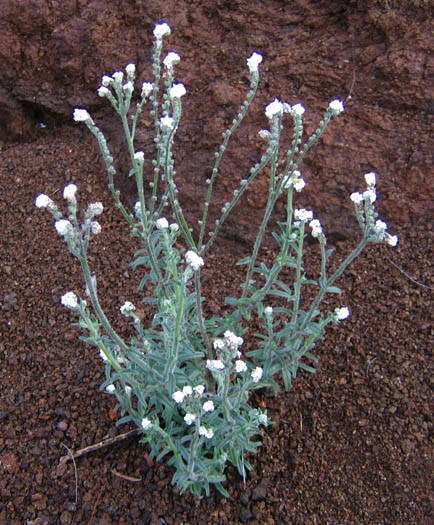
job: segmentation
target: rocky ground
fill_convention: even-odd
[[[432,91],[428,81],[430,73],[428,2],[320,2],[299,0],[295,2],[181,2],[147,7],[144,2],[61,2],[9,2],[1,17],[1,37],[9,44],[9,54],[2,44],[0,58],[4,73],[0,86],[1,126],[0,176],[1,268],[0,291],[0,523],[184,524],[387,523],[428,524],[434,522],[433,487],[433,262]],[[341,280],[342,303],[349,306],[352,316],[339,326],[330,328],[326,339],[315,350],[321,362],[316,376],[300,374],[291,391],[272,397],[261,391],[254,400],[276,421],[263,435],[264,449],[251,459],[254,469],[245,487],[235,470],[228,470],[229,501],[214,494],[200,502],[188,495],[181,496],[169,485],[172,473],[164,464],[151,464],[137,436],[83,456],[63,467],[59,463],[62,456],[132,429],[117,426],[112,398],[98,389],[105,373],[95,350],[78,341],[72,315],[58,301],[66,291],[84,292],[79,269],[53,228],[50,216],[34,207],[35,195],[44,191],[61,203],[62,188],[69,182],[77,183],[81,206],[100,199],[104,204],[103,231],[94,241],[91,264],[98,277],[98,291],[110,318],[125,330],[117,310],[125,300],[141,301],[137,291],[138,276],[128,266],[136,247],[119,215],[112,207],[96,145],[85,128],[69,123],[73,105],[88,106],[107,132],[113,150],[120,155],[118,183],[127,201],[135,202],[131,187],[125,182],[122,147],[114,121],[94,93],[100,77],[136,60],[142,81],[149,77],[150,36],[154,22],[165,19],[173,28],[169,47],[182,55],[178,78],[187,85],[184,119],[176,147],[180,193],[190,219],[196,220],[219,135],[229,124],[248,85],[244,60],[254,50],[264,52],[262,83],[258,96],[223,165],[214,212],[225,202],[247,166],[255,162],[261,143],[255,134],[267,124],[262,110],[274,97],[307,105],[306,129],[313,131],[323,108],[336,96],[345,100],[346,108],[302,167],[308,185],[298,204],[314,209],[324,223],[335,251],[334,267],[357,242],[348,194],[363,188],[363,172],[378,171],[379,214],[400,238],[399,247],[370,246]],[[208,260],[203,279],[209,316],[224,307],[223,297],[236,294],[241,275],[232,263],[247,253],[261,211],[266,180],[262,178],[238,208]],[[313,276],[319,259],[315,244],[308,247],[308,270]],[[140,138],[142,149],[153,149],[145,117]],[[265,259],[272,255],[271,243],[262,253]]]

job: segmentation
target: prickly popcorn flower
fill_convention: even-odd
[[[398,245],[399,241],[399,237],[395,235],[393,236],[387,233],[385,235],[385,240],[390,246],[394,247]]]
[[[329,103],[329,104],[328,108],[336,115],[337,115],[344,111],[344,106],[342,101],[337,99]]]
[[[100,233],[102,228],[101,229],[101,225],[96,221],[92,221],[90,224],[90,229],[92,234],[96,235]]]
[[[79,122],[83,122],[90,121],[92,120],[90,116],[90,115],[86,109],[75,108],[73,113],[73,117],[74,121]]]
[[[152,422],[147,418],[143,418],[141,422],[141,426],[144,431],[149,430],[152,426]]]
[[[274,101],[269,104],[266,108],[265,113],[268,119],[272,120],[275,115],[282,115],[283,111],[283,106],[281,102],[276,98]]]
[[[351,194],[350,198],[356,205],[360,205],[364,200],[363,196],[362,194],[358,192],[355,192]]]
[[[196,415],[191,413],[187,413],[184,417],[184,419],[187,425],[191,425],[196,419]]]
[[[120,311],[123,315],[127,314],[136,310],[136,308],[133,303],[129,302],[131,301],[127,301],[120,307]]]
[[[200,426],[199,429],[199,434],[202,436],[206,437],[207,439],[211,439],[214,435],[214,433],[212,429],[207,429],[206,427],[202,426]]]
[[[225,369],[224,368],[224,363],[220,360],[207,360],[206,367],[208,369],[211,371],[216,371]]]
[[[156,25],[153,31],[154,36],[159,40],[160,40],[165,36],[169,36],[171,32],[169,25],[166,23],[162,23]]]
[[[162,217],[163,218],[158,219],[155,224],[157,229],[161,230],[169,228],[169,224],[166,218]]]
[[[63,193],[63,197],[70,202],[74,200],[75,199],[75,195],[77,191],[77,187],[76,185],[72,183],[64,187]]]
[[[370,189],[369,189],[363,193],[363,197],[365,201],[369,201],[371,204],[376,201],[376,193],[374,190]]]
[[[160,124],[161,122],[162,127],[173,128],[174,119],[168,115],[166,115],[160,119]]]
[[[48,196],[44,194],[41,194],[37,196],[35,202],[36,207],[40,208],[44,208],[48,207],[53,204],[53,201]]]
[[[235,371],[238,373],[242,373],[246,371],[247,371],[247,366],[245,362],[241,360],[236,360],[235,363]]]
[[[243,339],[232,332],[228,330],[227,329],[224,333],[224,337],[228,346],[232,349],[236,349],[243,344]]]
[[[263,59],[262,55],[259,54],[255,52],[247,59],[247,64],[249,69],[251,73],[254,73],[258,71],[258,67],[260,63],[261,63]]]
[[[304,209],[296,209],[294,212],[294,216],[296,220],[303,221],[313,220],[313,215],[312,211]]]
[[[163,63],[167,69],[172,69],[174,65],[178,64],[180,61],[180,56],[175,52],[169,52],[165,58],[163,62]]]
[[[183,402],[184,398],[185,397],[183,392],[181,391],[175,391],[172,395],[172,397],[177,404],[179,404]]]
[[[367,173],[364,175],[366,183],[369,186],[375,186],[376,182],[376,174],[373,172],[369,172],[371,173]]]
[[[305,110],[304,106],[302,104],[298,103],[299,104],[296,104],[291,107],[291,111],[296,115],[298,116],[302,116],[304,114]]]
[[[311,227],[312,231],[312,235],[313,237],[317,237],[321,235],[322,233],[322,228],[319,220],[317,219],[313,219],[315,220],[310,221],[309,226]]]
[[[263,373],[263,369],[259,367],[256,367],[251,373],[252,381],[253,379],[254,383],[258,383],[262,377]]]
[[[78,304],[78,300],[76,295],[72,292],[68,292],[62,296],[61,299],[61,304],[68,308],[73,309],[77,308]]]
[[[344,307],[340,308],[336,308],[335,311],[336,316],[338,320],[343,320],[349,317],[350,313],[349,308],[347,307]]]
[[[195,387],[193,387],[194,392],[200,396],[202,396],[205,390],[205,386],[203,385],[198,385]]]
[[[144,82],[142,85],[141,97],[148,97],[153,90],[153,84],[149,82]]]
[[[136,65],[133,63],[129,63],[125,68],[127,75],[130,78],[134,77],[136,69]]]
[[[184,95],[186,94],[186,90],[183,84],[182,83],[178,83],[173,85],[170,90],[170,96],[172,99],[175,98],[180,98]]]
[[[185,259],[188,265],[195,271],[199,270],[204,264],[204,260],[193,251],[189,250],[185,255]]]
[[[214,404],[212,400],[207,400],[203,405],[203,407],[202,407],[205,412],[210,412],[214,411]]]
[[[123,80],[124,76],[124,73],[120,71],[113,73],[113,75],[112,76],[115,82],[116,83],[121,84]]]
[[[97,216],[102,214],[103,210],[103,205],[99,202],[95,202],[97,203],[90,203],[86,211],[86,215],[90,216],[91,217]]]
[[[70,231],[71,231],[73,227],[70,221],[65,219],[61,219],[57,221],[56,220],[55,225],[56,230],[60,235],[64,236]]]
[[[187,385],[185,387],[184,385],[182,392],[184,396],[191,396],[193,394],[193,390],[191,386]]]
[[[104,86],[100,86],[97,91],[97,92],[100,97],[104,97],[108,95],[110,92],[110,90],[106,87]]]

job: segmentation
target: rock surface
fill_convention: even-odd
[[[56,126],[69,120],[74,106],[87,107],[106,130],[115,152],[120,154],[122,143],[106,102],[95,94],[102,74],[119,70],[132,61],[137,64],[139,81],[151,79],[152,30],[156,22],[167,21],[173,29],[165,50],[176,50],[183,58],[177,69],[177,78],[187,86],[182,124],[177,139],[177,169],[183,202],[195,220],[199,218],[203,195],[221,133],[229,126],[249,86],[245,60],[254,50],[263,54],[260,89],[251,111],[235,137],[222,165],[213,215],[237,187],[240,178],[256,161],[263,146],[256,133],[267,124],[263,108],[276,97],[293,104],[301,101],[308,109],[305,121],[307,132],[313,133],[329,101],[337,97],[345,101],[346,112],[333,122],[301,169],[308,183],[299,206],[309,206],[324,221],[329,237],[353,238],[355,222],[348,194],[363,188],[363,172],[376,171],[379,175],[380,208],[385,219],[395,225],[431,222],[434,213],[432,165],[433,161],[434,67],[432,23],[429,0],[412,0],[406,3],[381,0],[319,1],[313,0],[282,1],[242,0],[167,1],[163,2],[82,0],[38,1],[11,0],[3,4],[0,25],[0,141],[33,140],[45,131],[41,126]],[[238,243],[250,243],[264,210],[267,174],[258,180],[226,226],[224,235]],[[146,126],[139,139],[143,148],[153,143]],[[131,188],[121,179],[117,184],[128,194]]]

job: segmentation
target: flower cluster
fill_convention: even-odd
[[[370,172],[365,174],[365,181],[367,185],[367,190],[362,193],[356,192],[351,194],[350,198],[354,204],[356,209],[356,214],[361,224],[363,224],[364,220],[362,216],[362,205],[365,204],[365,213],[367,220],[370,216],[374,217],[374,211],[371,205],[375,202],[377,197],[376,192],[376,173]],[[397,235],[392,236],[387,231],[387,225],[384,221],[376,220],[373,229],[374,236],[378,242],[384,241],[391,246],[396,247],[399,241]]]

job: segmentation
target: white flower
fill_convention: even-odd
[[[124,315],[125,315],[136,310],[136,308],[133,303],[129,302],[131,301],[126,301],[120,308],[120,312]]]
[[[175,52],[169,52],[165,58],[163,62],[167,69],[172,69],[174,65],[178,64],[180,61],[180,56]]]
[[[214,404],[212,400],[207,400],[203,405],[203,410],[206,412],[211,412],[215,409]]]
[[[172,394],[172,398],[173,398],[175,402],[179,404],[183,402],[184,398],[184,395],[182,391],[177,391]]]
[[[78,304],[77,296],[72,292],[68,292],[61,297],[61,302],[64,306],[68,308],[73,309],[77,308]]]
[[[153,84],[149,82],[144,82],[142,85],[141,97],[148,97],[153,90]]]
[[[199,434],[202,436],[206,437],[207,439],[211,439],[214,435],[214,433],[212,429],[206,429],[206,427],[202,426],[200,426],[199,430]]]
[[[251,73],[257,72],[259,64],[263,61],[263,57],[259,54],[255,52],[247,59],[247,64],[249,69]]]
[[[59,220],[55,222],[55,227],[57,231],[60,235],[65,236],[71,229],[72,231],[72,225],[69,220],[63,219]]]
[[[74,200],[77,189],[77,187],[76,185],[71,183],[71,184],[68,185],[64,187],[63,194],[64,199],[69,200],[67,201],[72,201]]]
[[[171,223],[169,227],[172,232],[177,232],[179,229],[179,227],[177,223]]]
[[[107,357],[104,352],[100,349],[99,354],[100,358],[104,361],[108,361]]]
[[[259,417],[259,423],[263,425],[266,425],[268,423],[268,419],[266,414],[260,414]]]
[[[38,195],[35,201],[35,203],[36,207],[41,208],[45,208],[52,204],[53,202],[48,196],[44,194],[39,194],[41,195]]]
[[[115,392],[116,389],[114,385],[113,384],[109,384],[106,388],[106,391],[111,394]]]
[[[263,373],[263,372],[262,368],[258,367],[257,367],[251,372],[251,376],[254,382],[257,383],[259,382],[262,377]]]
[[[202,396],[205,390],[205,389],[204,385],[198,385],[192,389],[200,396]]]
[[[207,360],[206,367],[207,368],[212,371],[224,370],[224,363],[220,360]]]
[[[363,193],[363,197],[365,201],[369,201],[371,203],[375,202],[376,198],[376,193],[374,190],[370,189],[369,189]]]
[[[350,313],[348,307],[344,307],[340,308],[336,308],[335,310],[335,313],[337,317],[338,320],[343,320],[349,317]]]
[[[152,426],[152,422],[147,418],[143,418],[141,422],[141,426],[144,431],[149,430]]]
[[[315,219],[309,223],[309,225],[312,229],[312,235],[313,237],[317,237],[321,235],[322,233],[322,228],[319,220]]]
[[[342,101],[341,101],[337,99],[329,103],[329,104],[328,108],[336,115],[337,115],[344,111],[344,107]]]
[[[238,373],[242,373],[246,371],[247,371],[247,366],[245,362],[241,360],[236,360],[235,363],[235,371]]]
[[[263,129],[259,131],[258,134],[260,137],[261,138],[265,140],[265,139],[269,139],[268,138],[271,134],[269,130],[268,130]]]
[[[121,84],[123,80],[124,76],[123,72],[119,71],[114,73],[113,74],[112,76],[115,82]]]
[[[193,251],[189,250],[185,255],[185,259],[187,263],[194,271],[198,271],[204,264],[204,260]]]
[[[104,97],[110,93],[110,91],[107,87],[103,86],[100,86],[97,91],[97,92],[100,97]]]
[[[172,99],[175,98],[179,98],[186,94],[186,90],[183,84],[181,83],[177,84],[175,84],[171,87],[170,92],[170,96]]]
[[[299,180],[294,180],[294,187],[297,192],[301,192],[303,188],[304,188],[306,184],[304,180],[302,179],[297,179]]]
[[[369,172],[371,173],[367,173],[364,175],[366,183],[369,186],[375,186],[376,182],[376,174],[373,172]]]
[[[132,93],[134,90],[134,86],[132,82],[132,81],[129,80],[124,84],[122,88],[125,92],[130,93]]]
[[[170,35],[171,31],[169,25],[166,23],[162,23],[156,25],[153,31],[154,36],[159,40],[160,40],[165,36],[166,36]]]
[[[274,100],[274,101],[269,104],[266,108],[265,113],[267,117],[271,120],[276,115],[282,115],[283,111],[283,106],[281,102],[277,99]]]
[[[385,238],[386,242],[391,246],[394,247],[398,245],[399,241],[399,240],[398,236],[392,236],[386,233]]]
[[[232,332],[228,330],[224,331],[224,335],[226,342],[231,349],[235,349],[242,345],[243,344],[243,340],[242,338],[237,336]]]
[[[142,151],[138,151],[134,153],[134,159],[140,163],[142,163],[144,160],[144,152]]]
[[[387,229],[387,225],[384,221],[378,220],[377,220],[375,224],[375,229],[379,234],[384,233]]]
[[[91,233],[95,235],[99,234],[101,231],[101,225],[96,221],[91,221],[90,225]]]
[[[166,115],[160,119],[160,124],[161,122],[162,127],[173,128],[174,119],[173,118],[168,116],[169,115]]]
[[[129,63],[125,68],[127,74],[130,78],[134,76],[135,75],[136,67],[134,63]]]
[[[187,425],[191,425],[196,419],[196,415],[191,413],[186,413],[186,416],[185,414],[184,419]]]
[[[363,201],[364,199],[362,194],[358,192],[356,192],[351,194],[350,198],[356,205],[360,205]]]
[[[166,218],[162,217],[163,218],[159,218],[156,222],[156,228],[160,230],[169,228],[169,224]]]
[[[85,109],[76,108],[73,113],[73,117],[74,121],[79,122],[84,122],[92,120],[87,110]]]
[[[106,75],[103,75],[101,82],[102,86],[105,87],[106,87],[112,84],[113,80],[110,76]]]
[[[125,392],[130,398],[132,390],[131,386],[127,385],[125,385]]]
[[[291,176],[287,176],[285,180],[283,185],[284,189],[288,189],[294,185],[296,191],[300,191],[302,190],[305,185],[305,183],[303,179],[301,179],[301,174],[299,170],[294,170]],[[303,183],[300,186],[299,182]],[[297,186],[299,189],[297,190]]]
[[[91,217],[101,215],[103,211],[103,207],[102,203],[98,202],[94,203],[90,203],[86,211],[86,215],[90,216]]]
[[[302,104],[298,103],[291,107],[292,113],[293,111],[296,115],[301,116],[304,114],[305,110],[304,106]]]
[[[225,347],[225,343],[224,340],[220,339],[215,339],[213,343],[213,346],[215,350],[221,350]]]
[[[313,212],[305,209],[296,209],[294,212],[294,216],[296,220],[303,221],[313,220]]]
[[[272,315],[273,311],[273,308],[269,306],[268,306],[264,309],[264,313],[267,315]]]
[[[193,392],[192,387],[187,385],[188,386],[184,386],[182,392],[184,396],[191,396]]]

